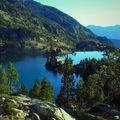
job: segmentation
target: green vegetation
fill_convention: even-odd
[[[22,1],[18,0],[14,1],[6,0],[1,0],[0,3],[0,43],[1,47],[0,51],[2,54],[11,53],[17,53],[21,54],[24,53],[35,54],[40,53],[38,52],[44,53],[52,48],[54,50],[60,49],[61,54],[62,53],[66,53],[71,52],[76,50],[76,45],[78,50],[100,50],[104,48],[104,47],[108,45],[100,39],[89,30],[80,24],[75,20],[71,17],[54,8],[37,3],[34,1],[27,1],[29,0]]]
[[[107,58],[105,59],[94,62],[96,60],[88,61],[84,61],[84,64],[87,64],[91,62],[91,65],[94,64],[94,67],[92,66],[93,67],[95,71],[94,72],[93,70],[91,74],[89,70],[91,69],[91,66],[86,66],[86,70],[82,69],[85,71],[86,71],[83,75],[85,74],[86,75],[85,73],[89,73],[89,74],[88,77],[83,77],[84,79],[79,82],[77,87],[78,87],[77,99],[79,104],[79,106],[82,102],[86,102],[92,105],[91,103],[95,103],[93,102],[96,101],[107,103],[113,105],[111,106],[115,106],[120,109],[119,102],[116,100],[120,99],[119,97],[120,95],[119,76],[120,68],[119,70],[120,60],[119,61],[120,57],[119,51],[120,53],[119,49],[116,53],[116,51],[112,53],[107,53]]]
[[[82,61],[77,65],[74,66],[72,61],[71,59],[67,57],[65,61],[62,65],[62,70],[63,76],[61,81],[62,85],[58,96],[56,101],[59,106],[61,106],[66,109],[66,108],[71,110],[67,112],[73,113],[76,118],[80,119],[84,119],[84,118],[93,120],[96,119],[104,120],[105,119],[113,119],[115,115],[119,115],[119,111],[116,110],[120,110],[120,101],[119,103],[120,95],[120,51],[119,49],[112,52],[106,51],[105,56],[103,59],[99,60],[93,59],[89,60],[87,59]],[[24,85],[20,86],[17,80],[19,80],[17,72],[12,63],[9,63],[8,68],[8,75],[5,70],[6,69],[3,69],[1,64],[0,71],[0,91],[2,94],[0,97],[1,98],[4,96],[8,98],[9,100],[10,95],[8,94],[13,93],[20,93],[26,95],[28,95],[32,98],[35,98],[44,101],[46,101],[54,103],[54,96],[53,89],[49,81],[45,76],[41,82],[40,83],[37,79],[33,87],[29,92],[29,94],[26,85]],[[7,109],[6,108],[6,113],[12,113],[10,107],[14,107],[17,108],[14,103],[9,103],[10,101],[4,105]],[[75,73],[82,76],[83,80],[81,80],[77,83],[75,83],[74,77],[74,73]],[[10,89],[11,87],[11,82],[12,84],[12,89]],[[17,81],[17,85],[16,87],[16,83]]]
[[[72,62],[70,59],[66,58],[65,62],[62,67],[63,71],[62,70],[63,73],[62,84],[60,92],[57,99],[57,102],[60,106],[70,108],[73,106],[77,106],[76,113],[77,113],[75,116],[80,119],[88,119],[88,118],[92,120],[95,119],[101,119],[99,120],[106,119],[113,119],[113,116],[109,115],[109,113],[107,113],[107,109],[113,109],[109,107],[108,108],[107,104],[111,105],[112,107],[117,109],[120,110],[120,101],[119,103],[120,97],[120,51],[119,49],[112,52],[108,51],[105,52],[105,56],[104,58],[100,60],[92,59],[86,59],[82,61],[77,65],[74,66],[74,71],[73,68]],[[74,82],[73,73],[76,73],[77,75],[81,75],[83,79],[78,82],[76,86],[75,86]],[[90,112],[92,108],[96,103],[102,103],[96,107],[92,113]],[[106,109],[106,112],[101,113],[102,110],[99,109]]]
[[[19,81],[19,77],[17,71],[12,63],[9,63],[7,67],[7,70],[3,69],[1,64],[0,67],[0,93],[8,93],[6,94],[17,92],[18,88]],[[8,74],[5,72],[8,71]]]
[[[8,66],[8,74],[9,84],[11,91],[11,92],[16,89],[19,81],[19,77],[17,71],[12,63],[9,63]],[[14,87],[16,88],[13,88]]]
[[[14,113],[14,111],[10,108],[17,108],[18,107],[17,104],[16,104],[12,102],[6,102],[2,105],[4,106],[5,113],[13,115]]]
[[[2,68],[2,64],[0,67],[0,93],[3,94],[18,93],[20,93],[24,95],[28,95],[28,89],[25,84],[21,85],[23,86],[19,85],[19,81],[18,81],[19,79],[17,71],[12,63],[9,63],[8,66],[8,76],[6,73],[5,69]],[[53,89],[49,81],[48,81],[46,77],[44,77],[41,83],[37,80],[36,81],[33,87],[30,91],[29,93],[30,97],[39,99],[45,101],[54,102],[54,94]]]
[[[44,77],[41,83],[37,80],[36,81],[33,87],[30,91],[30,95],[32,98],[36,98],[44,101],[54,102],[54,94],[53,89],[50,83],[47,79],[48,78]]]
[[[55,23],[51,21],[40,16],[36,15],[33,13],[32,12],[24,2],[18,1],[13,2],[8,0],[2,0],[4,1],[0,1],[0,9],[1,7],[0,14],[0,29],[1,27],[0,34],[0,42],[2,49],[1,49],[3,53],[7,50],[6,47],[7,45],[8,51],[6,52],[15,52],[16,49],[19,54],[21,51],[21,49],[24,53],[31,50],[32,52],[36,51],[36,52],[41,50],[45,52],[49,50],[51,46],[55,49],[60,48],[68,50],[68,51],[72,49],[68,46],[72,46],[72,42],[67,42],[70,38],[71,40],[74,38],[72,38],[68,35],[65,34],[69,34],[61,27]],[[36,5],[36,2],[32,3]],[[64,45],[62,44],[63,42],[64,40]],[[58,43],[59,41],[59,45]]]
[[[30,95],[30,97],[38,99],[45,101],[54,102],[54,94],[53,89],[50,83],[47,79],[48,78],[44,77],[41,83],[37,80],[36,81],[32,89],[29,92],[27,87],[24,83],[22,86],[19,84],[19,79],[17,71],[12,63],[9,63],[7,68],[8,72],[8,73],[7,75],[5,69],[2,68],[2,65],[0,65],[0,92],[1,96],[0,97],[5,96],[7,96],[9,99],[9,94],[18,93],[25,95]],[[8,103],[7,105],[9,105]]]
[[[24,95],[28,95],[28,89],[26,85],[24,83],[21,87],[21,89],[20,93]]]
[[[41,86],[40,82],[37,80],[36,80],[34,85],[32,89],[31,88],[29,95],[30,93],[30,97],[38,99],[40,99]]]
[[[0,0],[0,54],[18,53],[22,54],[23,53],[36,54],[40,52],[43,53],[47,52],[48,58],[46,65],[47,68],[56,72],[64,73],[61,81],[62,85],[58,96],[56,101],[58,105],[68,109],[71,113],[75,114],[74,116],[79,119],[90,119],[92,120],[97,119],[99,120],[112,119],[108,117],[113,113],[113,115],[118,115],[117,111],[113,111],[111,114],[106,113],[104,114],[97,109],[101,107],[105,107],[107,112],[111,109],[107,104],[111,105],[113,107],[117,110],[120,110],[120,50],[115,50],[111,42],[107,38],[103,37],[99,37],[95,35],[90,31],[81,25],[75,20],[69,16],[54,8],[37,3],[31,0]],[[10,114],[14,114],[11,108],[19,109],[20,105],[19,107],[17,104],[12,98],[16,99],[17,97],[13,94],[21,94],[29,96],[40,100],[55,103],[53,89],[48,79],[45,76],[42,81],[36,80],[33,88],[29,91],[26,84],[20,85],[19,80],[19,76],[17,71],[13,64],[10,61],[6,69],[3,69],[2,65],[0,65],[0,96],[1,100],[0,107],[4,109],[4,111],[0,109],[3,113]],[[67,57],[63,64],[61,61],[57,62],[56,56],[77,50],[83,50],[81,51],[92,50],[103,50],[106,49],[105,57],[101,60],[91,59],[92,60],[86,59],[82,61],[77,65],[73,65],[72,59],[68,58]],[[82,76],[82,79],[77,84],[74,79],[74,74]],[[102,105],[95,106],[96,103],[102,103]],[[108,45],[106,44],[111,43]]]
[[[57,100],[58,104],[62,106],[62,105],[67,106],[73,102],[75,97],[74,98],[75,92],[75,84],[73,83],[75,83],[73,75],[73,64],[71,59],[70,58],[66,58],[66,60],[65,61],[62,70],[63,68],[63,73],[62,84],[61,88],[60,93],[58,96]]]
[[[46,77],[44,77],[41,83],[41,100],[45,101],[54,102],[54,96],[53,89],[50,83]]]
[[[63,77],[61,81],[62,84],[60,92],[57,98],[57,103],[61,106],[69,106],[69,107],[75,103],[71,101],[76,101],[76,105],[81,106],[85,103],[89,107],[93,105],[97,102],[100,102],[109,104],[113,106],[115,106],[119,109],[120,109],[119,102],[117,102],[120,98],[120,83],[119,79],[120,67],[119,69],[120,63],[120,50],[118,49],[117,51],[117,49],[113,51],[112,52],[108,50],[104,53],[104,58],[100,60],[96,60],[95,58],[91,59],[87,59],[83,60],[77,65],[73,65],[71,60],[67,58],[63,64],[62,63],[57,61],[55,57],[48,57],[48,59],[46,65],[47,69],[58,72],[62,72],[63,73]],[[74,81],[75,83],[73,75],[75,73],[76,75],[80,75],[83,79],[78,82],[76,86],[75,87]]]
[[[10,93],[9,82],[5,69],[2,68],[2,65],[0,65],[0,93]]]

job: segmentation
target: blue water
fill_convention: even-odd
[[[79,64],[81,60],[83,60],[87,58],[87,59],[91,59],[94,58],[98,60],[102,58],[103,58],[103,52],[93,51],[92,52],[90,51],[88,52],[77,52],[70,54],[64,55],[60,57],[59,58],[59,59],[64,60],[65,60],[66,57],[71,58],[73,61],[74,66],[75,64]]]
[[[40,82],[45,75],[51,83],[53,87],[55,95],[58,95],[61,85],[61,81],[62,75],[58,73],[55,73],[51,71],[48,71],[45,67],[46,59],[47,61],[46,57],[40,56],[35,57],[36,56],[32,57],[28,57],[22,58],[15,60],[10,60],[14,65],[18,72],[19,73],[20,83],[23,84],[23,83],[27,85],[28,89],[32,88],[36,79],[38,79]],[[78,64],[80,61],[81,60],[82,60],[86,58],[92,58],[101,59],[103,57],[103,53],[101,52],[77,52],[73,54],[67,54],[69,55],[67,56],[72,58],[74,64]],[[79,78],[75,77],[76,80],[78,81],[82,78],[78,77]],[[61,58],[65,59],[65,57],[68,55],[61,56],[63,57]],[[7,66],[7,64],[2,65],[6,68]]]

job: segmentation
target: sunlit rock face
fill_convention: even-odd
[[[18,119],[18,118],[21,119],[26,119],[26,118],[38,120],[54,120],[52,119],[57,120],[75,120],[75,118],[74,118],[66,112],[63,109],[52,103],[48,102],[41,101],[37,99],[33,99],[29,97],[27,97],[23,95],[19,95],[15,96],[10,97],[12,98],[4,97],[0,98],[0,115],[3,115],[1,116],[0,117],[0,119],[6,118],[11,116],[12,113],[13,117],[13,118]],[[11,106],[10,110],[9,107],[9,106]],[[7,107],[4,107],[5,106]]]

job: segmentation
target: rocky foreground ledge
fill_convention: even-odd
[[[71,116],[61,108],[57,106],[54,104],[48,102],[44,102],[36,99],[32,99],[23,95],[20,95],[16,96],[11,96],[1,97],[0,100],[0,120],[10,120],[8,119],[15,120],[74,120],[76,119]]]

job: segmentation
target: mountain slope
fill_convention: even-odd
[[[114,44],[116,47],[120,48],[120,40],[116,39],[111,39],[111,40]]]
[[[91,30],[96,34],[100,36],[105,36],[112,39],[120,39],[120,25],[110,26],[105,27],[99,26],[90,25],[86,27]]]
[[[115,46],[120,48],[120,25],[110,26],[104,27],[98,26],[90,25],[86,27],[88,28],[96,34],[100,36],[105,36],[109,38]]]
[[[83,49],[87,50],[87,45],[90,44],[93,46],[93,44],[91,44],[91,40],[96,45],[93,47],[89,47],[89,51],[91,48],[91,50],[100,49],[103,44],[97,37],[97,36],[92,33],[91,31],[84,27],[71,17],[56,9],[52,7],[46,6],[31,0],[3,0],[1,1],[0,2],[0,51],[2,53],[34,53],[41,52],[42,50],[43,53],[51,48],[56,49],[56,48],[60,48],[63,52],[70,52],[74,50],[76,50],[76,46],[81,42],[85,44],[85,48],[80,46],[78,47],[81,51]]]
[[[53,7],[48,6],[40,4],[40,3],[35,2],[31,0],[32,1],[26,1],[25,4],[32,12],[33,13],[36,15],[44,17],[46,19],[52,20],[51,21],[56,23],[62,27],[70,34],[74,36],[75,36],[76,40],[77,38],[79,39],[81,38],[82,40],[82,36],[80,36],[81,35],[83,34],[84,37],[87,37],[88,36],[92,38],[93,39],[95,38],[94,34],[89,30],[85,28],[85,27],[80,24],[73,18],[64,13]],[[79,36],[79,32],[80,34]]]

